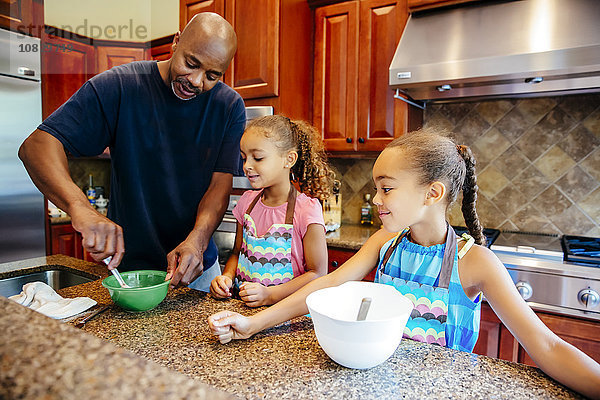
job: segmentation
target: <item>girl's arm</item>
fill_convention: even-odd
[[[231,254],[227,261],[223,271],[222,275],[229,277],[233,281],[236,275],[239,256],[240,251],[241,247],[243,232],[242,226],[238,221],[236,224],[236,235],[233,249]]]
[[[547,374],[556,380],[578,392],[592,398],[600,398],[600,365],[588,356],[553,333],[536,315],[522,298],[515,287],[511,278],[503,264],[489,249],[476,245],[464,258],[460,269],[461,279],[468,295],[481,290],[493,310],[538,366]]]
[[[240,250],[242,241],[242,233],[243,233],[241,224],[238,222],[236,225],[236,235],[234,245],[232,252],[225,265],[223,273],[212,280],[210,287],[210,291],[213,296],[217,298],[227,298],[232,296],[230,289],[235,278]]]
[[[278,302],[320,276],[326,275],[328,259],[327,248],[324,227],[319,224],[315,223],[308,225],[306,233],[303,239],[303,246],[304,256],[306,263],[306,272],[283,284],[272,286],[265,288],[268,294],[266,300],[260,304],[247,303],[248,306],[270,305]]]
[[[348,281],[361,280],[376,266],[379,256],[379,251],[385,242],[395,236],[382,229],[370,237],[357,253],[341,266],[331,273],[316,279],[310,282],[295,292],[274,305],[249,317],[245,317],[239,314],[228,311],[223,311],[209,317],[208,322],[213,334],[219,337],[220,343],[226,343],[234,339],[245,339],[267,328],[271,327],[295,317],[307,314],[306,298],[310,293],[323,288],[337,286]]]

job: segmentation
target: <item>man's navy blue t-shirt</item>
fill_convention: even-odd
[[[125,255],[119,268],[125,270],[166,268],[166,255],[184,240],[194,227],[198,205],[209,185],[213,172],[238,174],[240,158],[239,143],[246,121],[244,103],[238,93],[219,81],[213,89],[186,101],[178,99],[162,79],[155,61],[139,61],[115,67],[90,79],[73,96],[42,123],[38,128],[55,136],[73,156],[94,156],[100,154],[109,146],[112,162],[110,199],[108,217],[124,229]],[[211,267],[217,258],[217,250],[212,238],[204,256],[204,269]]]

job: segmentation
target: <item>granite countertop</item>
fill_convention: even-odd
[[[354,224],[343,224],[336,230],[326,234],[327,245],[330,247],[342,248],[352,250],[358,250],[364,243],[367,239],[380,229],[380,227],[375,225],[369,226]]]
[[[71,218],[67,215],[68,216],[63,216],[55,217],[49,216],[49,222],[51,225],[60,224],[64,224],[71,223]]]
[[[0,298],[0,328],[8,339],[0,344],[0,368],[10,373],[0,375],[0,397],[23,393],[30,399],[41,393],[53,393],[58,383],[69,387],[71,396],[102,393],[106,399],[119,394],[107,382],[119,385],[129,390],[138,387],[139,392],[122,392],[123,397],[170,397],[166,390],[173,390],[176,397],[221,398],[224,391],[242,398],[357,398],[480,398],[530,399],[545,398],[569,399],[581,397],[547,377],[536,368],[404,339],[393,356],[381,365],[368,370],[351,370],[332,362],[319,346],[309,318],[300,317],[258,334],[251,339],[222,345],[210,335],[206,320],[212,313],[225,309],[237,311],[247,315],[257,311],[236,300],[218,301],[203,293],[184,288],[170,291],[166,299],[154,310],[138,313],[125,312],[115,306],[90,321],[80,330],[61,322],[55,321]],[[59,291],[65,297],[88,296],[103,304],[113,304],[98,280]],[[80,267],[80,261],[66,257],[60,259],[67,266]],[[4,393],[12,385],[20,391]],[[137,380],[142,383],[126,385]]]

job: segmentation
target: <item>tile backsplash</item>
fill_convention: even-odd
[[[428,105],[424,114],[424,126],[439,126],[450,131],[458,143],[470,146],[476,156],[479,193],[477,208],[484,227],[519,231],[600,236],[600,94],[524,99],[512,99]],[[374,193],[371,172],[374,160],[356,160],[331,158],[330,161],[342,183],[343,223],[359,223],[364,193]],[[455,225],[464,225],[459,200],[449,210],[449,221]]]
[[[110,185],[111,163],[110,159],[106,158],[69,158],[68,163],[71,177],[76,184],[84,191],[88,185],[89,179],[89,174],[92,174],[94,186],[103,186],[105,191],[104,197],[108,198],[110,191]]]

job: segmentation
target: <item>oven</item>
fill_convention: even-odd
[[[573,239],[577,237],[511,232],[502,232],[490,248],[504,264],[523,299],[535,310],[544,311],[565,315],[600,320],[600,253],[592,247],[586,249]],[[577,246],[577,257],[569,257],[569,250],[574,250]],[[591,243],[598,243],[600,239],[589,238]]]
[[[225,214],[220,224],[213,235],[213,239],[217,247],[218,251],[219,262],[222,270],[230,255],[234,245],[236,232],[237,221],[233,215],[232,211],[244,191],[253,189],[246,177],[234,177],[233,180],[232,193],[229,198],[228,206]]]

